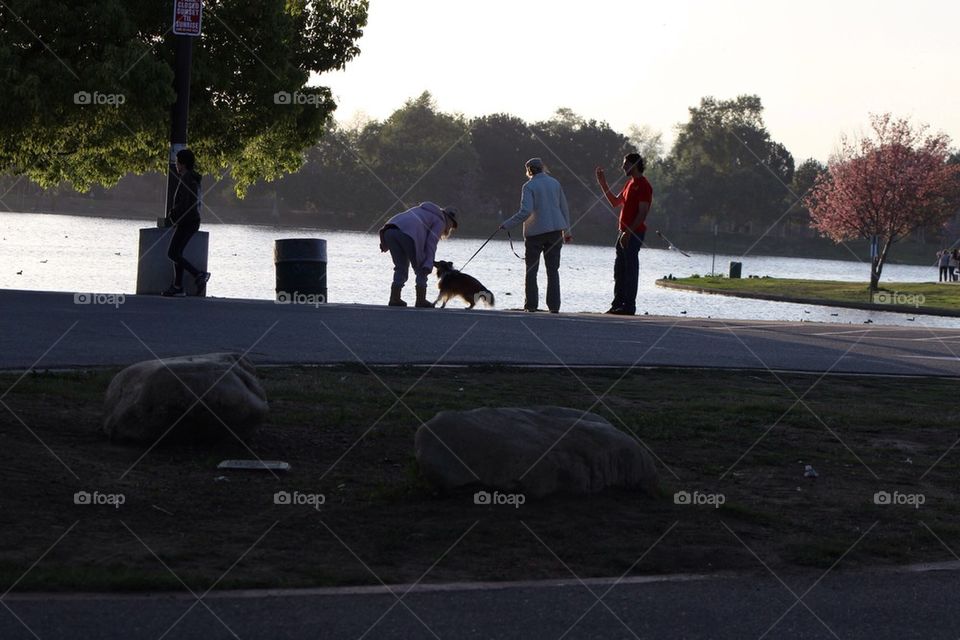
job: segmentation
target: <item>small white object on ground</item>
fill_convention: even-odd
[[[277,471],[286,472],[290,470],[289,463],[282,461],[241,460],[223,460],[217,465],[217,469],[260,471]]]

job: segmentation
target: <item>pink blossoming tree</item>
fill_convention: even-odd
[[[877,238],[877,255],[871,260],[870,291],[876,291],[891,246],[920,227],[944,224],[956,210],[960,196],[960,165],[948,164],[950,140],[945,134],[929,134],[925,125],[914,126],[904,119],[895,119],[889,114],[871,116],[872,136],[853,141],[843,136],[839,152],[829,161],[828,171],[819,178],[803,202],[810,212],[811,226],[822,234],[838,242],[859,238]]]

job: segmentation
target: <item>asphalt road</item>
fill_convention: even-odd
[[[960,376],[960,320],[957,329],[717,320],[645,316],[625,318],[595,314],[552,314],[453,309],[438,310],[356,305],[281,305],[266,301],[128,296],[121,301],[79,304],[72,294],[0,290],[0,370],[128,364],[157,357],[225,351],[243,352],[256,364],[276,363],[457,364],[498,363],[557,366],[611,365],[620,366],[685,366],[886,374]]]
[[[126,596],[7,596],[0,611],[0,638],[7,640],[124,640],[170,638],[189,640],[241,639],[396,638],[507,639],[612,638],[741,640],[751,638],[908,640],[956,639],[960,634],[960,610],[956,605],[957,571],[777,576],[766,573],[754,576],[662,581],[593,581],[503,586],[476,585],[418,588],[406,594],[407,587],[368,589],[337,589],[290,592],[215,593],[200,600],[191,594]]]

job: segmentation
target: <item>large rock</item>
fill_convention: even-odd
[[[537,497],[559,492],[590,493],[609,487],[636,487],[653,494],[657,484],[657,473],[651,456],[634,438],[617,429],[599,415],[557,406],[528,408],[484,408],[461,412],[448,411],[440,413],[418,429],[415,438],[416,456],[423,474],[435,486],[445,491],[474,484]]]
[[[217,353],[146,361],[128,367],[115,376],[107,389],[103,430],[111,439],[153,444],[163,437],[165,442],[211,442],[229,435],[231,431],[244,440],[263,422],[268,410],[266,395],[256,375],[255,366],[237,353]]]

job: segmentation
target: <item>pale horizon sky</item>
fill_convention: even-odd
[[[742,94],[758,94],[764,103],[764,120],[773,139],[784,144],[798,163],[810,157],[826,162],[843,133],[856,134],[866,128],[870,113],[891,112],[950,135],[954,147],[960,146],[960,37],[960,3],[919,0],[910,4],[881,0],[810,0],[803,4],[774,0],[679,0],[665,5],[607,0],[518,3],[507,0],[372,0],[367,28],[359,43],[361,54],[342,71],[319,76],[319,83],[331,87],[338,104],[337,119],[347,123],[359,113],[381,120],[426,89],[431,92],[440,110],[472,117],[505,111],[529,122],[550,118],[559,107],[568,107],[588,119],[603,120],[624,134],[630,125],[647,125],[663,133],[667,149],[674,139],[674,126],[688,120],[688,110],[708,94],[724,100]]]

